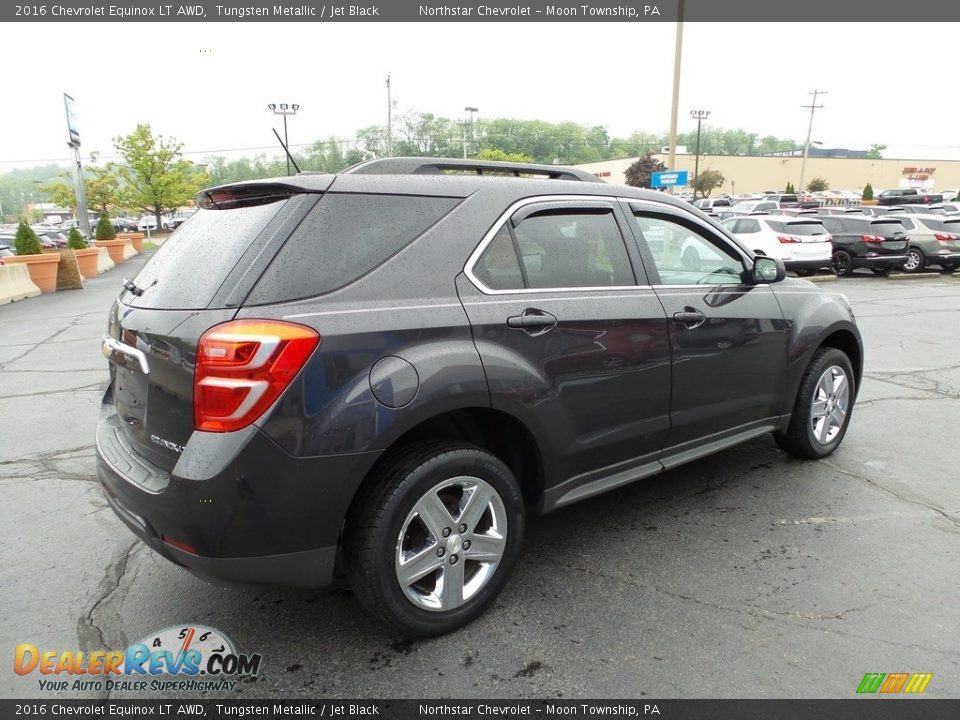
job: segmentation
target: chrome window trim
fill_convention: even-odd
[[[582,202],[601,201],[611,203],[611,211],[616,203],[620,203],[623,210],[631,216],[633,212],[629,204],[641,204],[652,212],[671,215],[691,221],[705,231],[710,231],[721,236],[726,241],[726,245],[740,254],[746,268],[752,267],[753,259],[737,242],[717,232],[717,228],[704,222],[693,213],[686,213],[680,208],[646,199],[615,195],[538,195],[519,200],[510,205],[496,220],[466,261],[463,272],[475,287],[485,295],[520,295],[552,293],[620,291],[628,290],[687,287],[692,288],[710,288],[731,283],[681,285],[668,285],[670,284],[585,287],[533,288],[499,290],[489,288],[475,276],[472,269],[504,225],[517,210],[531,204],[545,202]],[[630,241],[626,237],[622,237],[625,243]]]
[[[666,205],[643,199],[620,198],[627,202],[628,206],[624,211],[633,214],[633,210],[628,205],[633,204],[640,204],[649,209],[650,212],[671,215],[691,221],[701,229],[701,234],[708,232],[718,235],[726,241],[726,246],[739,253],[746,269],[752,267],[753,257],[740,245],[740,241],[726,227],[720,227],[719,223],[715,226],[705,222],[699,217],[691,213],[684,213],[681,208],[676,208],[670,205]],[[723,234],[729,232],[730,238]],[[676,287],[668,285],[662,285],[666,287]]]
[[[634,290],[641,286],[635,284],[626,286],[572,287],[544,288],[526,288],[501,290],[489,288],[475,276],[473,269],[486,249],[514,213],[521,208],[534,203],[551,202],[581,202],[586,203],[600,201],[610,203],[610,210],[616,220],[615,209],[618,198],[614,196],[592,195],[542,195],[525,198],[515,202],[496,220],[467,260],[464,267],[464,273],[474,286],[485,295],[515,295],[542,293],[581,292],[621,290]],[[629,254],[626,244],[627,240],[621,232],[621,237]]]

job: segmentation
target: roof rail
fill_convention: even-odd
[[[516,177],[526,177],[531,176],[549,179],[600,182],[605,182],[589,172],[565,166],[449,158],[409,157],[393,157],[365,161],[341,171],[345,174],[443,174],[448,172],[481,175],[489,174],[495,176],[512,175]]]

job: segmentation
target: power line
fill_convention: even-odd
[[[191,150],[181,151],[181,155],[209,155],[218,153],[255,151],[262,150],[277,150],[275,145],[258,146],[201,150]],[[363,142],[358,138],[353,139],[329,139],[306,143],[293,143],[288,147],[295,148],[304,148],[311,147],[317,144],[326,144],[332,141],[338,145],[355,145]],[[58,158],[25,159],[5,160],[0,160],[0,164],[17,164],[40,163],[70,162],[72,158],[66,157]],[[120,159],[119,155],[105,155],[97,154],[97,161]]]

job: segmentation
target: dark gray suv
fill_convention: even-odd
[[[110,367],[109,415],[96,432],[100,479],[114,512],[153,550],[200,576],[221,581],[315,587],[327,584],[341,561],[361,601],[379,617],[413,635],[436,635],[460,627],[488,607],[507,581],[520,551],[526,512],[545,513],[770,432],[790,454],[819,459],[836,450],[847,429],[861,375],[863,348],[848,302],[803,280],[785,278],[781,261],[753,254],[700,212],[662,193],[609,185],[572,169],[450,160],[399,159],[368,162],[336,175],[305,175],[212,188],[197,197],[202,209],[161,247],[113,305],[102,345]],[[702,260],[694,270],[680,261],[689,246]]]

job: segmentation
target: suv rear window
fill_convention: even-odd
[[[242,255],[284,204],[285,199],[267,204],[226,210],[200,210],[162,245],[132,282],[143,291],[142,297],[124,292],[123,302],[137,307],[171,309],[202,309],[207,307],[214,295]]]
[[[870,224],[871,231],[884,237],[892,237],[898,233],[905,233],[905,229],[900,221],[881,220],[875,221]]]
[[[300,224],[273,259],[246,301],[247,305],[271,304],[322,295],[345,286],[374,269],[421,235],[453,209],[460,200],[456,198],[429,196],[326,193]]]
[[[776,232],[784,232],[799,236],[813,236],[827,234],[826,228],[819,222],[792,222],[768,221],[769,227]]]

